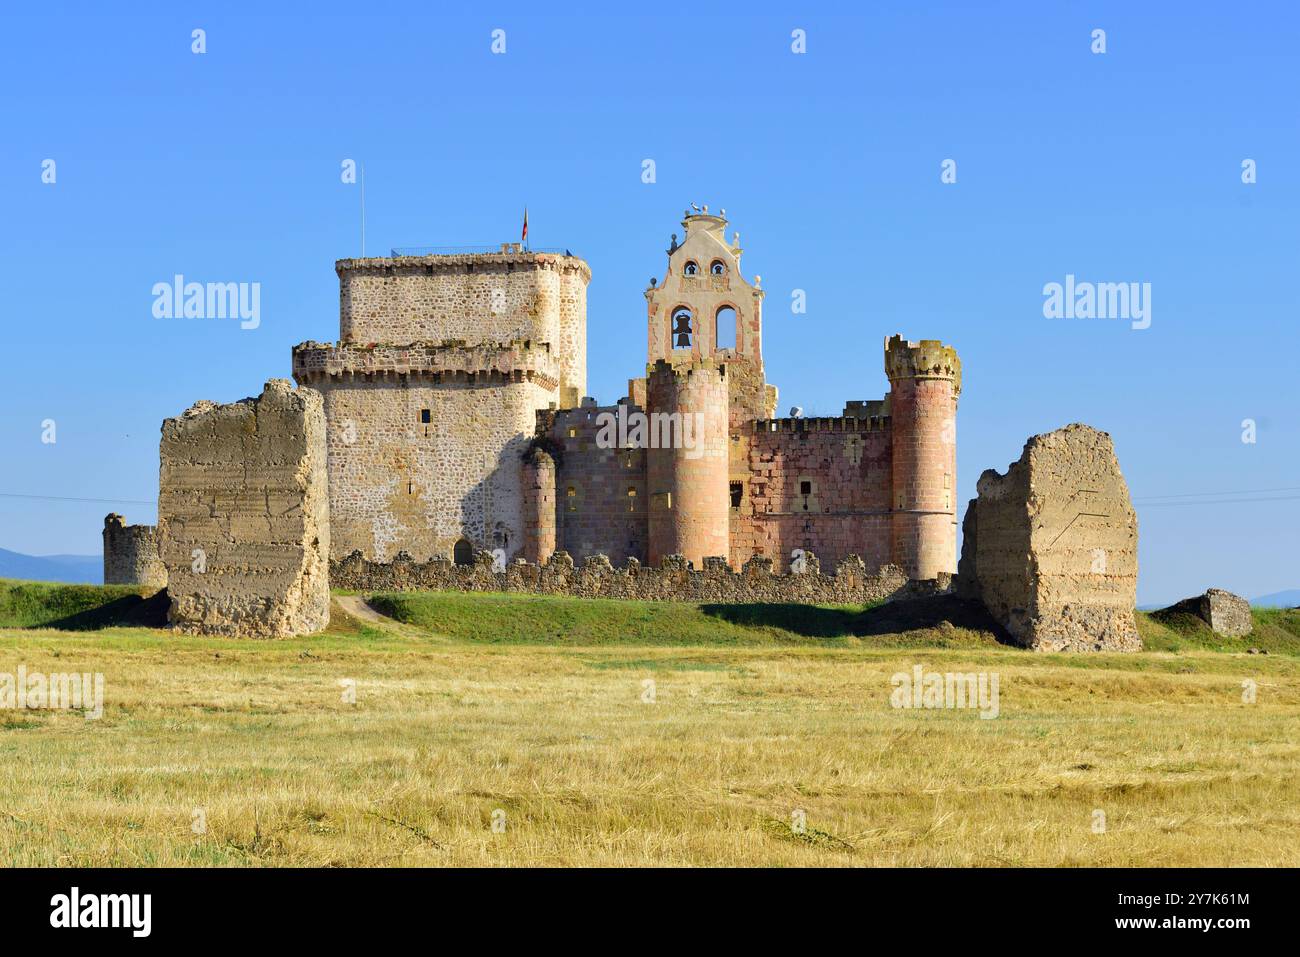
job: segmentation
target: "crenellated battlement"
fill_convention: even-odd
[[[703,375],[720,380],[726,379],[726,365],[715,360],[693,357],[694,358],[671,361],[659,359],[652,363],[647,364],[647,378],[670,375],[680,380],[689,380],[692,376]]]
[[[461,339],[439,342],[418,342],[402,345],[304,342],[293,348],[293,375],[300,384],[311,384],[325,379],[350,378],[378,379],[400,377],[438,382],[465,379],[492,381],[530,381],[552,390],[559,386],[559,370],[548,343],[535,343],[529,340],[517,340],[506,343],[467,343]]]
[[[835,417],[789,417],[754,420],[754,433],[775,432],[797,433],[802,432],[880,432],[890,429],[891,420],[889,415],[873,415],[864,417],[847,416]]]
[[[886,373],[891,382],[900,379],[912,378],[931,379],[952,379],[954,386],[954,393],[959,395],[961,387],[961,363],[955,349],[937,340],[909,341],[897,334],[885,340],[884,351]]]
[[[518,268],[548,270],[577,273],[588,283],[591,277],[590,267],[585,261],[575,256],[527,251],[515,243],[505,243],[499,252],[477,253],[435,254],[419,256],[400,255],[389,257],[346,258],[335,261],[335,269],[341,278],[345,274],[363,274],[375,276],[385,276],[472,272],[476,268],[508,272]]]

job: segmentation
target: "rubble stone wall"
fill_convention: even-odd
[[[371,593],[419,590],[488,591],[644,600],[734,603],[862,604],[866,602],[944,594],[951,588],[951,575],[928,581],[910,581],[896,566],[888,566],[870,575],[856,555],[841,561],[833,574],[822,574],[817,557],[806,555],[803,573],[773,574],[771,559],[753,557],[739,573],[731,570],[722,556],[706,558],[702,569],[696,571],[682,555],[666,556],[655,569],[630,558],[624,567],[614,568],[604,555],[592,556],[576,567],[568,553],[559,550],[543,565],[517,561],[494,573],[491,554],[479,553],[473,566],[459,566],[444,558],[418,564],[403,554],[391,563],[374,563],[356,552],[330,565],[333,587]]]

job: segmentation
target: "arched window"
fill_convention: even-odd
[[[693,261],[688,261],[684,267],[684,275],[689,276],[696,276],[698,273],[698,265]]]
[[[715,337],[716,349],[722,349],[735,350],[737,346],[737,318],[735,310],[730,306],[721,306],[716,313]]]
[[[692,345],[692,336],[694,331],[692,314],[689,308],[684,306],[679,306],[673,311],[670,328],[670,335],[673,349],[689,349]]]
[[[720,260],[714,260],[710,266],[710,273],[715,276],[726,275],[726,265]]]
[[[453,554],[454,564],[467,566],[473,564],[474,559],[473,552],[473,548],[470,542],[463,538],[455,543]]]

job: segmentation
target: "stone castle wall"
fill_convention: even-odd
[[[574,257],[513,251],[494,254],[380,258],[340,260],[335,266],[340,279],[340,338],[343,343],[403,345],[420,342],[504,343],[519,340],[548,344],[559,366],[563,405],[565,396],[581,397],[586,391],[586,289],[591,275],[586,263]]]
[[[603,443],[600,433],[606,414],[617,420],[620,408],[590,406],[539,415],[540,428],[556,455],[554,510],[557,548],[581,559],[601,553],[618,565],[631,558],[644,562],[647,554],[649,496],[646,469],[646,448],[618,448],[616,432],[611,443]],[[642,412],[628,404],[624,415]]]
[[[157,527],[150,525],[126,525],[121,515],[112,512],[105,519],[103,534],[103,572],[104,584],[142,585],[161,589],[167,587],[167,571],[160,557]]]
[[[754,553],[771,558],[779,570],[787,567],[794,549],[814,552],[833,565],[850,555],[859,555],[872,570],[890,563],[890,521],[891,446],[888,417],[864,418],[843,417],[760,420],[752,424],[746,436],[747,460],[741,472],[732,474],[732,481],[741,483],[741,506],[731,509],[731,560],[737,568]]]
[[[328,570],[330,530],[326,484],[325,414],[321,397],[310,389],[295,389],[285,380],[269,380],[260,396],[225,406],[203,401],[163,423],[160,450],[159,538],[161,558],[167,569],[171,625],[184,632],[259,637],[279,637],[312,633],[328,625],[330,600]]]
[[[308,380],[323,394],[328,424],[328,459],[332,557],[339,558],[355,549],[380,562],[404,551],[420,559],[451,554],[462,537],[478,548],[502,547],[511,558],[523,550],[525,526],[522,457],[534,434],[537,410],[554,398],[555,392],[529,379],[501,381],[472,377],[435,383],[404,375],[398,379],[326,378]]]
[[[614,568],[604,555],[591,556],[577,566],[566,552],[556,552],[546,564],[539,565],[518,561],[494,572],[490,554],[480,554],[473,565],[456,565],[444,558],[418,564],[405,555],[390,563],[373,563],[355,553],[330,564],[333,587],[370,593],[422,590],[509,592],[595,598],[728,603],[860,604],[876,601],[944,594],[951,587],[951,575],[927,582],[911,581],[893,565],[871,575],[854,555],[840,562],[833,574],[822,574],[817,557],[808,555],[803,573],[773,574],[771,561],[755,556],[738,572],[731,570],[723,557],[708,558],[702,570],[695,570],[683,556],[666,556],[657,568],[630,559],[624,567]]]

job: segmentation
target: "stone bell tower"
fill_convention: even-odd
[[[645,293],[648,310],[648,367],[660,360],[675,366],[714,362],[725,365],[729,388],[729,429],[734,435],[749,421],[772,417],[777,399],[776,388],[765,383],[762,356],[761,316],[764,293],[757,277],[752,285],[741,276],[741,249],[737,232],[728,244],[725,233],[728,222],[722,214],[712,215],[706,205],[699,211],[687,210],[682,221],[683,237],[671,236],[666,274],[661,282],[653,278]]]

